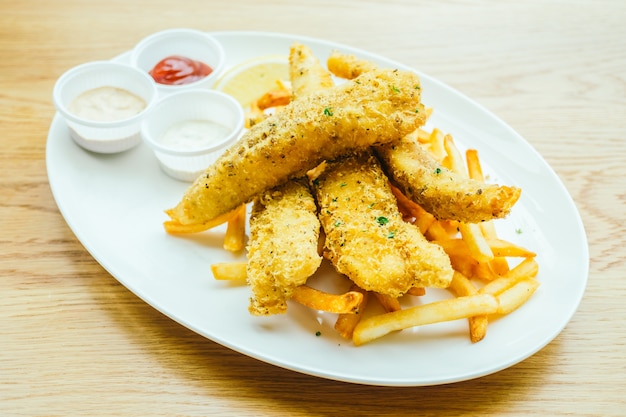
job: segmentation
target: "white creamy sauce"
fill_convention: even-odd
[[[191,150],[198,149],[212,145],[216,141],[226,137],[229,133],[229,128],[214,122],[203,120],[190,120],[181,122],[175,124],[168,129],[160,139],[160,143],[170,148],[180,150]]]
[[[94,121],[114,121],[126,119],[135,115],[142,111],[146,106],[145,100],[123,89],[105,86],[86,91],[76,97],[69,105],[69,111],[79,117]]]

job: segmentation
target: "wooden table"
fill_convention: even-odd
[[[67,0],[49,1],[0,2],[0,414],[4,416],[136,415],[279,415],[302,416],[325,415],[547,415],[617,416],[626,414],[626,215],[626,4],[622,1],[386,1],[251,1]],[[131,48],[141,37],[168,27],[189,27],[205,30],[263,30],[313,36],[363,48],[416,67],[467,94],[495,113],[525,137],[558,173],[579,208],[589,237],[590,271],[588,287],[580,308],[564,331],[544,349],[516,366],[480,379],[442,386],[407,388],[372,387],[330,381],[295,373],[251,359],[207,340],[167,318],[132,294],[96,263],[71,232],[55,205],[47,180],[45,159],[47,132],[55,112],[51,98],[53,83],[67,69],[88,60],[108,59]]]

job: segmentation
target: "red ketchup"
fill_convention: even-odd
[[[157,83],[171,85],[179,85],[191,83],[199,80],[209,75],[214,70],[209,66],[202,62],[181,56],[169,56],[159,61],[149,73]]]

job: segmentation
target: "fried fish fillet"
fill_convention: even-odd
[[[296,42],[291,45],[289,59],[290,80],[292,88],[292,93],[291,100],[295,100],[299,97],[334,86],[334,82],[331,75],[321,64],[318,59],[312,52],[310,48],[302,44]]]
[[[306,283],[307,279],[317,270],[321,263],[321,257],[318,252],[320,225],[317,215],[316,204],[305,180],[294,180],[265,193],[255,199],[250,219],[250,236],[248,247],[247,279],[252,291],[252,295],[249,310],[251,314],[260,315],[284,313],[287,308],[286,300],[290,298],[295,288]]]
[[[424,149],[412,137],[408,136],[390,144],[386,144],[376,148],[376,152],[382,163],[387,174],[398,186],[403,193],[437,218],[442,219],[456,220],[469,223],[475,223],[505,217],[520,197],[521,189],[515,187],[490,184],[467,178],[443,167]]]
[[[505,217],[519,198],[521,192],[520,188],[486,184],[482,182],[465,178],[440,166],[426,151],[408,137],[404,137],[400,142],[387,144],[377,149],[377,153],[386,169],[388,175],[396,182],[403,193],[439,219],[457,220],[472,223]],[[335,75],[347,79],[352,79],[376,68],[374,63],[335,50],[327,60],[328,69]]]
[[[318,245],[320,225],[317,215],[317,208],[305,179],[293,180],[272,189],[264,191],[255,197],[253,208],[250,219],[250,236],[248,247],[248,261],[246,269],[249,284],[252,291],[249,310],[253,315],[266,315],[284,313],[287,309],[287,301],[292,295],[295,288],[306,283],[307,279],[315,272],[321,263],[321,257],[318,253]],[[291,101],[320,89],[329,88],[334,84],[332,78],[308,47],[295,42],[290,48],[289,63],[293,95]]]
[[[166,211],[173,221],[183,224],[197,224],[206,222],[252,199],[256,194],[279,185],[292,178],[302,177],[306,171],[313,168],[323,161],[377,144],[389,143],[413,131],[425,123],[425,114],[420,99],[419,78],[413,72],[394,70],[374,70],[343,84],[304,96],[284,107],[281,111],[252,127],[193,183],[176,206]]]
[[[377,159],[369,151],[356,156],[348,157],[329,163],[324,171],[312,181],[319,208],[319,217],[326,236],[325,255],[334,265],[337,271],[346,275],[361,288],[396,297],[406,293],[411,287],[447,287],[452,279],[453,272],[449,258],[439,245],[428,242],[416,227],[403,221],[388,181]]]

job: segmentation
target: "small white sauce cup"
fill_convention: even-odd
[[[118,153],[134,147],[141,142],[140,128],[142,119],[150,110],[157,98],[157,91],[151,77],[143,72],[129,65],[108,61],[94,61],[77,66],[64,73],[57,81],[53,90],[53,101],[57,110],[68,125],[72,139],[79,145],[87,150],[99,153]],[[143,99],[147,106],[139,113],[131,117],[113,121],[94,121],[77,116],[69,110],[70,103],[83,92],[102,87],[113,87],[125,90]]]
[[[209,88],[219,76],[225,65],[225,53],[221,44],[212,36],[207,33],[198,30],[182,28],[178,28],[157,32],[144,38],[133,48],[130,59],[131,64],[148,74],[163,58],[176,55],[199,61],[211,67],[213,71],[207,76],[194,82],[178,85],[171,85],[156,83],[160,95],[166,95],[178,91],[199,88]]]
[[[240,138],[244,128],[244,112],[240,104],[232,97],[226,94],[215,90],[196,89],[182,91],[168,95],[159,100],[142,124],[141,130],[144,141],[152,148],[162,170],[171,177],[183,181],[192,182],[230,146]],[[195,120],[208,121],[222,125],[229,129],[229,133],[225,136],[202,148],[186,149],[176,149],[162,144],[161,140],[166,131],[171,127],[182,122]]]

